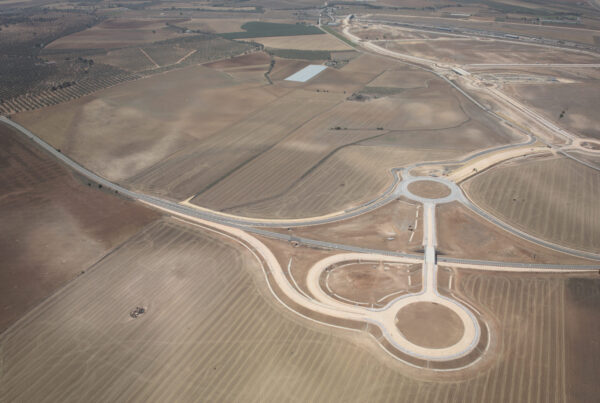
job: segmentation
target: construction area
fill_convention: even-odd
[[[525,402],[589,402],[597,400],[600,347],[600,136],[600,5],[560,0],[545,2],[481,0],[463,3],[443,0],[321,3],[314,0],[287,1],[109,3],[47,3],[25,7],[15,0],[0,0],[0,76],[0,223],[0,402],[164,401]]]

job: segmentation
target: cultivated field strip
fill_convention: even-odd
[[[379,131],[351,131],[343,133],[326,129],[314,129],[310,123],[305,127],[294,133],[288,138],[231,174],[211,188],[194,199],[194,202],[204,206],[212,206],[224,210],[279,197],[283,195],[311,172],[337,152],[362,140],[383,134]],[[385,170],[381,171],[385,177]]]
[[[583,250],[600,251],[600,176],[598,172],[565,158],[554,158],[537,161],[528,161],[504,165],[478,175],[468,181],[465,187],[472,200],[484,209],[500,217],[508,223],[524,231],[552,242]]]
[[[486,395],[494,396],[500,401],[537,402],[567,402],[566,396],[564,302],[564,279],[550,278],[521,278],[495,275],[471,274],[464,279],[463,292],[466,297],[488,308],[493,308],[493,315],[499,320],[499,340],[500,346],[498,367],[494,368],[485,375],[486,380],[483,388],[477,387],[473,389],[472,402],[487,401]]]
[[[253,217],[298,218],[316,216],[354,207],[370,201],[378,195],[390,184],[392,177],[389,172],[391,168],[414,162],[413,157],[426,155],[428,159],[438,159],[457,155],[452,152],[418,150],[419,154],[406,150],[398,150],[380,147],[351,146],[337,152],[312,169],[289,189],[283,188],[284,192],[278,196],[253,203],[241,204],[228,210],[229,213]]]
[[[213,186],[232,172],[251,161],[262,153],[268,150],[309,120],[338,103],[340,97],[336,95],[322,94],[315,99],[308,93],[301,91],[296,91],[278,99],[245,119],[182,151],[175,154],[135,176],[127,179],[132,185],[149,191],[166,193],[170,197],[183,199],[203,191]]]

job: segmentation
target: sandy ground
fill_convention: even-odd
[[[0,236],[0,254],[2,262],[0,273],[0,332],[15,321],[24,313],[78,275],[107,253],[158,217],[156,213],[118,197],[88,186],[83,180],[75,177],[66,169],[11,130],[0,125],[0,181],[2,192],[0,199],[0,220],[3,224]]]

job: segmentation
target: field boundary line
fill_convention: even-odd
[[[149,61],[154,64],[156,69],[160,68],[161,66],[154,61],[146,51],[145,51],[140,47],[138,48]]]

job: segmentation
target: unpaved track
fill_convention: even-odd
[[[141,48],[139,48],[140,52],[153,64],[154,64],[155,68],[160,68],[160,65],[155,62],[146,51],[145,51]]]

